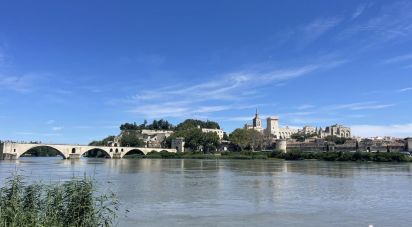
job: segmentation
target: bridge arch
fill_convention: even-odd
[[[15,149],[12,151],[16,152],[16,158],[18,158],[22,156],[35,149],[40,148],[47,148],[51,149],[57,153],[57,154],[65,159],[67,158],[64,152],[53,146],[41,144],[36,145],[32,146],[25,148],[21,151],[16,151],[16,149]]]
[[[132,155],[134,154],[141,155],[145,155],[147,154],[143,151],[139,149],[135,148],[133,149],[132,149],[122,152],[122,158],[128,155]]]
[[[89,149],[88,149],[83,152],[82,152],[81,156],[84,157],[86,156],[84,155],[90,154],[92,152],[97,152],[95,153],[99,152],[104,155],[105,158],[111,158],[111,154],[107,151],[101,148],[91,148]]]

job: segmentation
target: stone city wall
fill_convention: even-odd
[[[321,142],[317,141],[309,142],[300,142],[288,141],[287,148],[289,150],[296,150],[320,152],[323,151],[354,151],[359,150],[357,151],[362,151],[377,152],[375,151],[384,152],[399,152],[407,150],[406,143],[394,142],[388,143],[390,142],[359,142],[357,148],[356,142],[351,142],[343,144],[336,144],[329,142]],[[411,142],[412,144],[412,139]]]

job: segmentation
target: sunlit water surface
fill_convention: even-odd
[[[0,161],[0,183],[14,171],[18,170],[30,180],[41,180],[45,182],[64,181],[74,176],[93,175],[100,188],[109,188],[117,194],[121,204],[118,222],[119,226],[298,226],[412,226],[412,164],[406,163],[396,164],[305,161],[216,160],[121,160],[99,159],[63,160],[59,158],[37,158],[31,157],[13,161]]]

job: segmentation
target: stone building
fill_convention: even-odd
[[[339,137],[350,138],[351,136],[351,128],[336,124],[331,126],[326,127],[324,131],[321,127],[318,129],[312,126],[305,126],[300,129],[288,127],[288,126],[284,127],[280,127],[279,120],[279,116],[272,116],[267,118],[266,129],[263,129],[262,122],[259,117],[257,110],[256,109],[256,114],[252,121],[252,125],[248,124],[245,124],[244,128],[249,129],[253,129],[260,132],[265,133],[268,135],[272,135],[276,139],[289,139],[294,134],[298,133],[313,134],[317,134],[319,138],[323,138],[330,135]]]
[[[219,138],[219,140],[222,140],[224,135],[224,133],[223,129],[217,129],[205,128],[200,129],[203,130],[201,131],[205,133],[212,132],[213,132],[217,134]]]
[[[132,132],[136,133],[137,138],[138,138],[144,141],[145,145],[145,147],[150,148],[159,148],[164,147],[164,143],[165,139],[169,137],[173,132],[174,131],[162,130],[150,130],[144,129],[142,130],[126,130],[122,131],[120,135],[116,137],[114,143],[118,144],[123,134],[127,135],[127,134]]]
[[[178,137],[174,139],[172,139],[171,143],[171,147],[172,149],[176,149],[178,153],[179,152],[184,152],[185,150],[184,145],[185,147],[185,142],[183,137]]]
[[[351,136],[351,129],[348,127],[342,126],[344,125],[334,124],[336,125],[329,126],[324,129],[323,131],[321,127],[318,131],[318,137],[323,138],[329,136],[333,136],[345,138],[350,138]]]
[[[263,132],[264,130],[262,126],[262,122],[258,115],[258,110],[256,109],[255,117],[252,120],[252,125],[246,124],[245,124],[244,128],[247,129],[253,129],[260,132]]]
[[[290,138],[291,135],[298,132],[300,131],[298,129],[290,128],[287,126],[283,128],[279,126],[279,117],[275,116],[268,117],[267,120],[267,126],[265,130],[263,127],[262,122],[260,118],[259,117],[257,109],[256,110],[255,116],[252,120],[252,125],[246,124],[245,124],[244,128],[249,129],[253,129],[262,133],[270,134],[274,136],[274,138],[283,139]]]
[[[318,130],[314,127],[312,126],[304,126],[302,130],[303,133],[308,134],[316,134]]]

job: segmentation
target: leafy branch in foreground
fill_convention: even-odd
[[[0,188],[0,226],[55,226],[59,227],[74,226],[112,226],[117,217],[118,205],[118,201],[113,193],[103,194],[98,194],[94,182],[89,178],[74,178],[69,181],[59,184],[49,184],[49,185],[38,183],[27,184],[23,181],[23,177],[17,174],[14,174],[7,179],[4,186]]]

